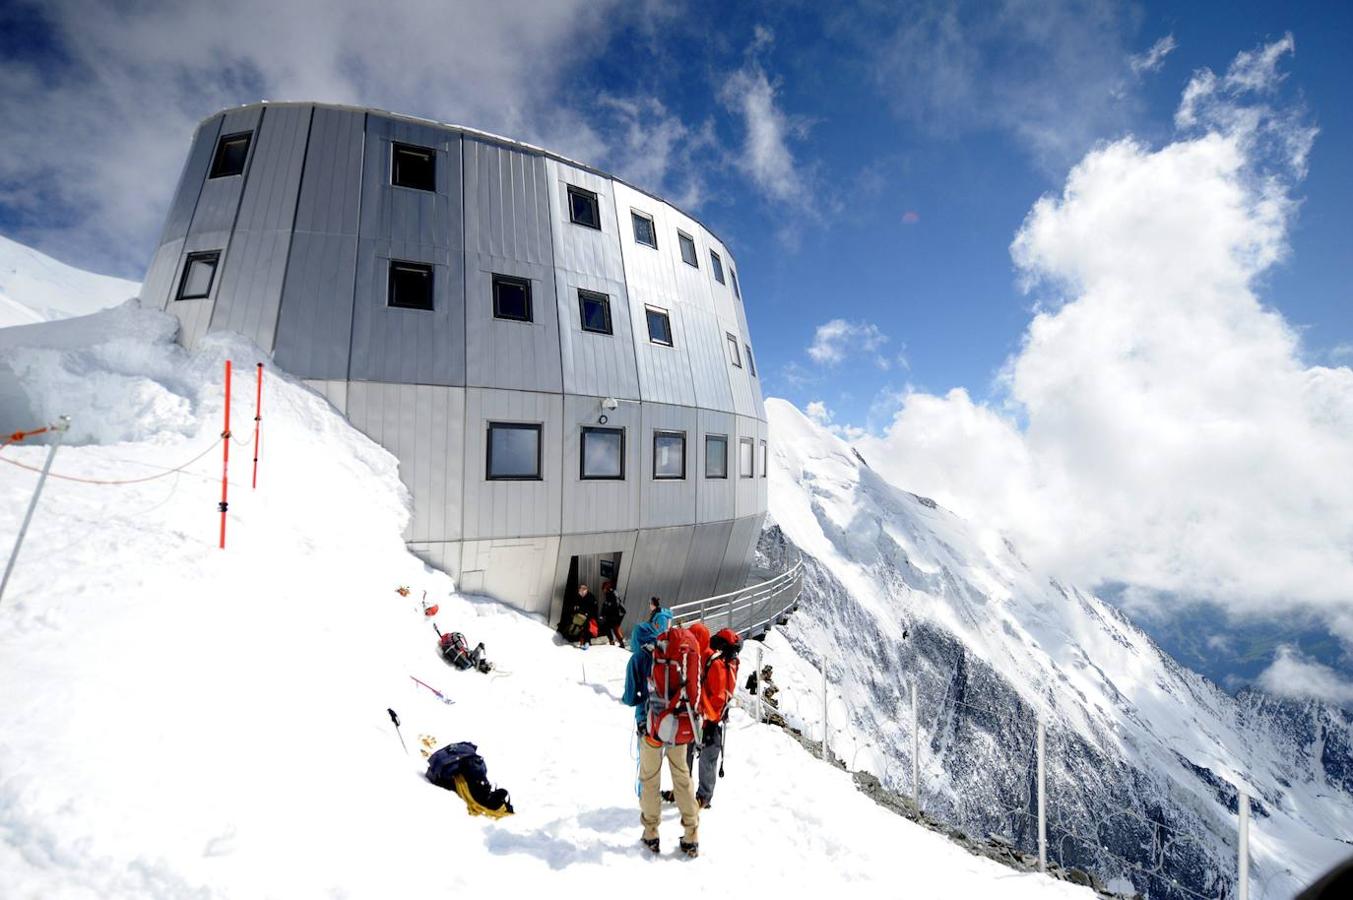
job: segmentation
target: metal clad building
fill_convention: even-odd
[[[319,104],[265,103],[220,112],[199,125],[143,289],[143,302],[172,311],[190,348],[211,329],[243,333],[330,400],[355,426],[395,454],[414,506],[405,539],[414,552],[452,575],[464,591],[486,593],[555,621],[564,595],[576,584],[614,580],[636,620],[652,594],[674,604],[742,587],[766,510],[766,420],[735,260],[720,240],[683,212],[604,173],[531,146],[468,129],[378,111]]]

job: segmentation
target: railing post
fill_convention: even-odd
[[[1248,850],[1249,836],[1250,799],[1247,793],[1240,791],[1238,796],[1239,814],[1238,861],[1238,886],[1237,890],[1238,900],[1249,900],[1249,854]]]
[[[2,600],[25,536],[33,516],[55,455],[68,428],[70,420],[67,416],[60,416],[57,423],[51,426],[50,431],[54,433],[52,442],[24,518],[20,527],[0,584],[0,600]]]
[[[912,768],[913,800],[916,810],[919,816],[921,809],[919,800],[920,794],[919,739],[917,689],[915,678],[910,685],[911,718],[913,743],[912,750]]]
[[[1045,725],[1041,717],[1037,724],[1037,805],[1038,829],[1039,868],[1041,872],[1047,872],[1046,811],[1045,767]]]
[[[822,757],[824,761],[829,759],[828,740],[828,679],[825,655],[822,662],[822,680],[823,714]]]

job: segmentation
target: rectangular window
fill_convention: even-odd
[[[252,132],[222,136],[218,143],[209,175],[209,178],[236,176],[243,174],[251,141]]]
[[[493,314],[496,318],[527,322],[533,322],[531,283],[529,279],[495,273],[492,277],[493,303]]]
[[[705,446],[705,478],[726,479],[728,474],[727,463],[727,437],[723,435],[706,435]]]
[[[712,270],[717,281],[721,284],[726,284],[721,259],[718,253],[711,249],[710,252]]]
[[[489,422],[488,427],[487,456],[486,472],[488,480],[541,480],[541,424],[527,424]]]
[[[598,230],[601,230],[598,198],[596,193],[569,184],[567,190],[568,194],[570,222]]]
[[[579,289],[578,293],[580,308],[581,326],[584,331],[609,335],[613,333],[609,301],[608,295],[600,293]]]
[[[740,289],[738,279],[735,270],[730,268],[729,273],[735,296],[738,300],[741,300]]]
[[[767,441],[761,439],[760,444],[760,457],[761,469],[760,474],[762,478],[766,478],[768,470],[768,450]]]
[[[389,266],[388,289],[387,302],[389,307],[422,310],[434,310],[434,278],[432,265],[407,261],[391,260]]]
[[[673,346],[673,341],[668,311],[653,307],[646,307],[646,315],[649,334],[651,342],[667,346]]]
[[[219,261],[220,251],[189,253],[185,263],[178,293],[176,300],[198,299],[209,297],[213,285],[215,272]]]
[[[698,260],[696,248],[693,238],[683,232],[678,231],[678,238],[681,256],[684,262],[690,266],[698,268]]]
[[[624,480],[624,429],[584,427],[582,431],[580,469],[580,477],[584,480]]]
[[[744,478],[754,478],[754,438],[742,438],[739,442],[739,477]]]
[[[632,220],[635,242],[657,249],[656,229],[652,218],[645,214],[632,210]]]
[[[742,368],[742,365],[739,353],[738,340],[736,336],[727,332],[726,337],[729,346],[730,354],[730,359],[734,367]]]
[[[750,373],[753,377],[757,377],[757,373],[751,348],[749,344],[744,344],[747,363]]]
[[[431,148],[394,143],[392,151],[391,184],[430,192],[436,190],[436,151]]]
[[[654,430],[654,461],[653,478],[657,480],[679,480],[686,478],[685,463],[686,432]]]

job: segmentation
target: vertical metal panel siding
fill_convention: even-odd
[[[678,603],[716,595],[718,583],[735,522],[729,521],[696,526],[687,560],[684,569]]]
[[[545,160],[550,200],[564,392],[634,400],[640,397],[634,350],[635,330],[625,284],[625,275],[610,179],[551,160]],[[613,334],[607,335],[582,331],[578,295],[579,288],[605,294],[609,297]],[[567,190],[570,184],[597,193],[601,230],[571,223]]]
[[[560,541],[558,535],[526,539],[465,542],[462,549],[461,590],[470,593],[481,593],[507,602],[529,613],[545,616],[549,613],[552,579]]]
[[[677,525],[693,524],[696,520],[696,483],[699,467],[694,455],[698,440],[698,421],[696,408],[642,403],[642,422],[640,522],[641,528],[653,528]],[[686,432],[686,478],[678,480],[658,480],[653,478],[654,448],[653,433],[655,429]]]
[[[602,410],[600,398],[565,395],[562,446],[563,501],[562,526],[563,533],[612,532],[631,530],[639,528],[639,504],[642,475],[641,465],[642,423],[639,403],[623,403],[615,410]],[[604,412],[608,420],[604,428],[624,428],[625,480],[582,480],[581,475],[581,435],[583,426],[598,426],[598,418]]]
[[[465,309],[467,385],[562,392],[559,328],[551,233],[549,188],[544,157],[468,138],[464,142],[464,173],[466,254]],[[533,322],[498,319],[493,316],[492,281],[493,273],[528,278],[531,282]]]
[[[144,306],[168,309],[176,286],[174,278],[178,269],[184,243],[182,239],[168,240],[159,246],[148,268],[140,290],[140,300]]]
[[[467,388],[464,449],[464,534],[467,539],[506,538],[560,533],[562,494],[561,456],[554,448],[561,447],[562,396],[521,391]],[[489,481],[486,477],[487,425],[491,421],[542,423],[542,481]]]
[[[635,350],[642,399],[648,401],[694,406],[695,394],[691,373],[690,336],[684,305],[680,302],[671,256],[676,250],[676,233],[670,223],[666,205],[613,180],[614,200],[626,277],[628,299],[635,332]],[[649,341],[645,311],[646,303],[669,310],[673,340],[672,348]],[[656,230],[658,250],[634,241],[631,209],[651,215]]]
[[[739,451],[737,444],[729,446],[732,457],[729,476],[735,480],[736,510],[737,517],[741,518],[762,512],[765,508],[758,503],[758,486],[760,466],[758,437],[759,438],[761,422],[750,417],[738,416],[736,420],[737,436],[739,443],[743,438],[751,439],[753,447],[753,478],[741,478],[738,455]]]
[[[462,542],[408,542],[408,549],[417,557],[432,566],[450,575],[458,588],[460,583]]]
[[[346,417],[348,408],[347,397],[349,383],[345,380],[317,380],[305,379],[304,384],[321,395],[338,411]]]
[[[658,596],[666,607],[677,601],[694,531],[694,526],[672,527],[639,531],[635,554],[635,562],[630,574],[625,599],[628,620],[632,622],[646,621],[649,597]]]
[[[195,133],[166,221],[160,244],[164,244],[186,237],[214,152],[224,114],[219,114],[201,123]]]
[[[757,412],[753,402],[750,371],[745,360],[743,344],[749,342],[743,322],[739,318],[737,308],[740,304],[733,293],[729,273],[731,269],[731,259],[724,245],[702,228],[702,234],[710,249],[719,254],[723,262],[725,284],[719,284],[714,278],[712,271],[708,273],[707,283],[711,293],[712,304],[718,318],[719,337],[721,353],[731,386],[734,410],[740,415],[756,416]],[[732,352],[725,335],[732,333],[738,341],[737,355],[741,363],[741,368],[732,365]]]
[[[189,235],[216,233],[228,234],[233,228],[245,182],[250,176],[250,169],[257,150],[259,124],[263,116],[264,109],[260,106],[253,106],[228,112],[223,118],[220,134],[225,135],[241,132],[254,132],[245,171],[242,175],[217,178],[205,178],[190,225]]]
[[[690,266],[682,260],[675,230],[673,231],[670,251],[678,289],[678,295],[688,326],[688,339],[696,405],[704,408],[735,412],[734,399],[730,380],[735,374],[727,358],[723,328],[719,322],[711,288],[714,284],[711,271],[705,230],[696,222],[673,208],[667,207],[672,226],[691,236],[696,249],[697,268]]]
[[[349,372],[351,379],[446,385],[464,385],[464,288],[461,228],[460,135],[448,130],[372,116],[368,117],[366,154],[363,169],[363,194]],[[388,305],[388,272],[391,258],[427,263],[434,265],[434,310],[395,309]],[[429,147],[437,151],[435,193],[390,185],[392,143],[397,141]]]
[[[304,165],[273,355],[280,366],[295,374],[309,378],[347,379],[349,366],[365,122],[363,113],[315,107]]]
[[[731,413],[708,410],[699,410],[699,439],[695,454],[698,462],[697,503],[697,522],[703,523],[730,520],[735,517],[736,459],[736,419]],[[721,479],[706,478],[705,461],[705,436],[710,434],[725,435],[728,441],[729,477]]]
[[[724,593],[740,589],[745,586],[754,556],[756,544],[762,529],[764,513],[753,516],[739,519],[734,522],[723,563],[720,569],[719,583],[716,588],[716,593]]]
[[[746,309],[746,288],[739,277],[739,284],[742,290],[742,300],[734,297],[733,306],[738,324],[745,344],[753,347],[753,354],[755,350],[750,334]],[[748,373],[753,409],[755,417],[762,421],[766,421],[767,417],[765,411],[760,369],[754,377],[748,367]],[[733,267],[733,262],[730,257],[726,260],[730,271],[737,271]]]
[[[761,450],[761,442],[767,442],[767,464],[769,464],[769,456],[770,450],[768,440],[769,429],[767,421],[757,420],[756,426],[758,435],[758,440],[756,452],[756,461],[757,467],[756,478],[757,484],[755,506],[755,511],[763,513],[768,510],[768,494],[769,478],[763,468]]]

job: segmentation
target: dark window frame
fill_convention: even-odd
[[[688,445],[687,434],[686,430],[664,429],[654,428],[653,433],[653,456],[652,479],[656,481],[677,481],[686,480],[688,468],[687,461],[687,451]],[[658,442],[660,437],[679,437],[681,442],[681,475],[659,475],[657,470],[658,460]]]
[[[726,285],[721,256],[712,248],[710,248],[711,266],[712,271],[717,282],[722,285]]]
[[[534,311],[532,285],[530,278],[499,273],[491,273],[492,310],[494,319],[528,323],[534,323]],[[525,317],[503,314],[500,309],[499,292],[500,285],[505,286],[509,285],[523,287],[525,296],[526,313]]]
[[[739,282],[735,270],[730,267],[729,266],[728,273],[731,279],[731,284],[736,298],[740,301],[742,300]]]
[[[208,179],[239,176],[244,174],[252,147],[252,139],[253,131],[245,131],[219,136],[211,167],[209,171]],[[240,162],[238,171],[223,171],[226,150],[227,144],[244,139],[245,146],[244,157]]]
[[[610,335],[614,334],[609,295],[604,293],[580,288],[577,291],[579,304],[580,324],[582,330],[589,333]],[[605,330],[588,327],[585,303],[589,300],[600,300],[603,306],[605,317]]]
[[[488,421],[486,429],[486,459],[485,478],[489,481],[543,481],[543,423]],[[534,431],[536,435],[536,475],[493,475],[493,431],[498,428],[509,430]]]
[[[436,192],[437,167],[437,152],[436,148],[413,144],[391,141],[390,173],[390,185],[397,187],[434,193]],[[397,163],[400,151],[407,151],[421,155],[426,154],[431,171],[431,185],[426,187],[420,184],[410,184],[396,180],[399,169]]]
[[[387,290],[387,308],[421,311],[434,311],[436,307],[435,298],[435,288],[436,278],[434,265],[430,263],[398,259],[390,259],[388,267]],[[427,273],[428,279],[428,294],[427,305],[395,302],[395,278],[396,270],[401,268],[407,270],[416,270]]]
[[[678,229],[677,231],[679,250],[683,262],[694,268],[699,268],[698,259],[698,249],[692,236]],[[689,245],[691,253],[690,258],[687,258],[685,251],[687,245]]]
[[[567,190],[566,194],[568,201],[570,223],[597,230],[602,231],[599,198],[597,193],[575,185],[566,184]],[[575,196],[588,201],[595,219],[595,223],[586,222],[576,217],[573,200]]]
[[[741,449],[739,453],[738,466],[740,479],[752,479],[755,477],[756,465],[755,455],[756,451],[755,442],[756,438],[742,437],[739,440],[739,447],[745,445],[749,447],[751,451],[749,471],[744,475],[742,471],[741,460]]]
[[[189,253],[185,259],[180,278],[179,286],[175,296],[175,301],[183,300],[204,299],[210,298],[215,282],[215,277],[220,267],[221,249],[210,251],[200,251]],[[190,295],[186,293],[189,276],[194,262],[203,262],[211,260],[211,274],[204,293]]]
[[[728,480],[728,434],[705,434],[705,441],[704,474],[706,479]],[[708,464],[709,456],[709,447],[711,442],[717,442],[723,444],[723,475],[710,475]]]
[[[632,226],[632,231],[635,243],[658,250],[658,240],[656,224],[653,216],[635,209],[631,208]],[[638,219],[648,222],[649,232],[652,237],[652,244],[646,241],[640,240],[638,230],[634,227]]]
[[[731,346],[732,352],[731,362],[734,367],[743,368],[740,354],[738,337],[732,333],[726,333],[726,342]]]
[[[585,481],[624,481],[626,477],[626,428],[620,427],[583,426],[581,430],[580,442],[579,479]],[[619,458],[620,462],[620,475],[589,475],[586,471],[586,446],[587,436],[591,433],[618,434],[620,438]]]
[[[650,343],[667,347],[674,347],[674,336],[672,332],[671,319],[669,310],[645,304],[645,317]],[[654,337],[650,314],[659,314],[665,322],[668,340],[664,342]]]
[[[760,478],[766,478],[768,469],[768,441],[763,439],[759,441],[759,446],[761,453],[760,461],[761,465]]]
[[[752,377],[758,377],[753,355],[752,350],[749,343],[744,342],[745,356],[748,366],[748,370]]]

